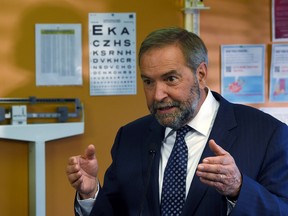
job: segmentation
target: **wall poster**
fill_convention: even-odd
[[[288,0],[272,0],[272,41],[277,42],[286,41],[287,43],[288,39]]]
[[[47,86],[70,85],[82,85],[82,57],[81,24],[36,24],[35,28],[36,46],[36,86]]]
[[[265,44],[260,44],[258,45],[221,45],[221,92],[224,97],[228,100],[232,102],[239,103],[264,103],[265,99],[264,90],[265,87],[264,82]]]
[[[272,44],[271,64],[270,73],[270,101],[275,102],[288,102],[288,44]]]
[[[132,95],[136,94],[136,13],[89,13],[89,50],[90,72],[90,96],[107,95]]]

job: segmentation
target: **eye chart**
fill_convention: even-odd
[[[136,13],[89,13],[89,44],[90,78],[90,96],[107,95],[132,95],[136,94]]]

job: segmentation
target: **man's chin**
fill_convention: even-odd
[[[160,124],[165,127],[167,127],[174,128],[175,126],[175,119],[171,117],[167,118],[169,117],[162,118],[158,118],[160,117],[156,116],[157,121],[158,119],[159,124]]]

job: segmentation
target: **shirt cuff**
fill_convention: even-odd
[[[99,189],[99,181],[98,184],[98,189],[94,197],[93,198],[85,199],[80,199],[79,193],[77,191],[76,199],[77,201],[75,205],[75,209],[77,213],[81,216],[88,216],[90,213],[93,207],[95,201],[98,195]]]
[[[234,201],[230,200],[226,197],[227,203],[227,215],[229,215],[235,206],[237,202],[237,200]]]

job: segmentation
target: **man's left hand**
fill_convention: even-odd
[[[196,173],[196,175],[200,177],[200,181],[210,186],[215,187],[217,191],[223,195],[234,198],[234,197],[238,197],[242,182],[242,177],[240,172],[235,162],[233,157],[226,151],[218,145],[216,143],[214,140],[209,140],[209,145],[210,149],[214,152],[215,156],[213,157],[208,157],[204,159],[198,166]]]

